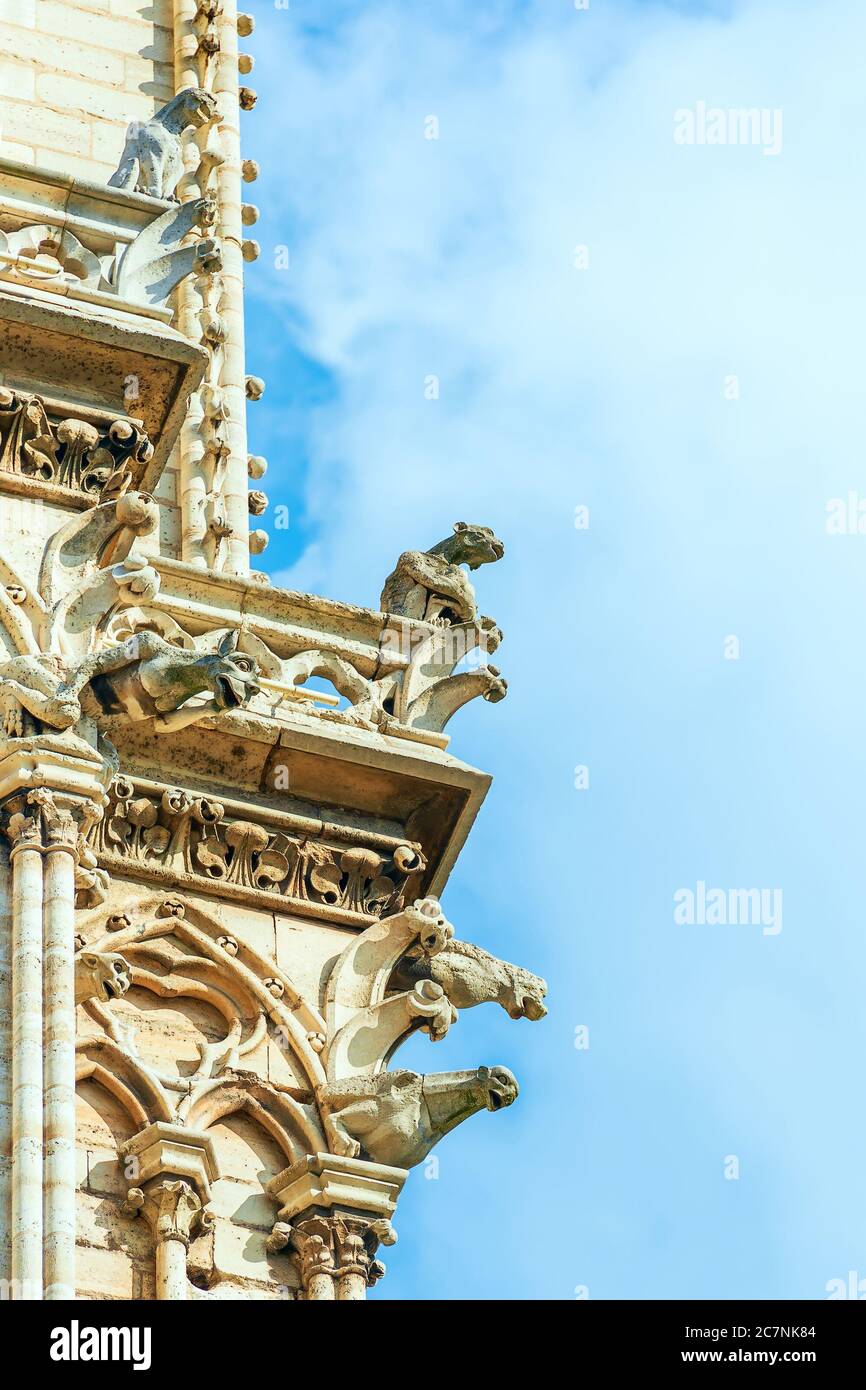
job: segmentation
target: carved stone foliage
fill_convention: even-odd
[[[42,852],[61,847],[69,852],[74,862],[75,906],[79,908],[95,906],[105,901],[109,888],[109,874],[98,866],[96,858],[83,835],[101,817],[102,807],[95,801],[57,796],[46,787],[37,787],[10,797],[0,810],[0,835],[4,836],[13,850],[17,847],[34,849]]]
[[[306,1301],[330,1301],[364,1298],[363,1290],[374,1285],[385,1274],[385,1265],[375,1257],[379,1246],[396,1244],[397,1236],[389,1221],[384,1219],[373,1220],[355,1215],[341,1214],[328,1216],[318,1215],[294,1223],[277,1222],[268,1241],[268,1250],[274,1253],[288,1247],[298,1272]]]
[[[143,1215],[150,1225],[157,1240],[176,1240],[188,1249],[191,1239],[200,1232],[210,1229],[212,1217],[201,1201],[191,1184],[181,1180],[163,1180],[153,1184],[146,1190],[136,1187],[129,1188],[125,1205],[127,1214],[134,1216]]]
[[[418,847],[397,842],[377,848],[337,841],[324,826],[322,835],[292,833],[290,817],[288,828],[242,817],[211,798],[195,796],[179,788],[139,791],[132,780],[120,775],[109,788],[109,806],[101,823],[94,827],[89,842],[97,857],[164,878],[205,881],[254,893],[270,894],[298,904],[338,910],[369,919],[397,909],[425,866]]]
[[[64,419],[55,425],[49,421],[43,400],[37,396],[0,387],[0,469],[39,481],[57,484],[96,499],[105,492],[117,497],[125,491],[153,454],[153,448],[145,433],[126,420],[117,420],[104,430],[82,420]]]

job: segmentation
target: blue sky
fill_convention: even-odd
[[[517,1072],[523,1093],[508,1112],[477,1116],[441,1144],[437,1179],[416,1170],[402,1198],[380,1298],[566,1298],[585,1286],[591,1298],[824,1297],[828,1280],[866,1273],[866,1135],[860,1081],[866,1044],[863,846],[866,534],[828,535],[827,503],[865,491],[861,73],[866,14],[859,0],[705,3],[542,0],[257,4],[255,112],[244,120],[245,153],[259,158],[260,259],[248,274],[248,369],[267,378],[267,395],[249,410],[252,450],[268,456],[267,492],[291,517],[262,558],[278,583],[372,606],[399,551],[437,542],[458,518],[493,526],[508,546],[505,561],[476,575],[481,605],[506,631],[497,661],[511,684],[504,703],[467,708],[452,724],[452,753],[494,773],[495,783],[443,900],[459,934],[547,976],[552,1010],[543,1024],[515,1023],[493,1006],[465,1012],[444,1044],[415,1039],[400,1060],[426,1071],[501,1062]],[[781,890],[783,929],[674,923],[674,893],[698,885]],[[699,105],[781,112],[782,146],[677,144],[675,112]],[[589,789],[574,789],[575,765],[589,767]],[[574,529],[575,507],[589,507],[589,529]],[[589,1027],[589,1049],[574,1048],[576,1027]],[[424,397],[429,375],[440,378],[439,399]]]

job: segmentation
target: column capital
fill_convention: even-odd
[[[376,1255],[380,1244],[393,1245],[397,1237],[389,1221],[407,1176],[407,1170],[327,1153],[307,1154],[301,1161],[271,1178],[265,1188],[281,1207],[267,1245],[272,1253],[289,1248],[307,1299],[335,1298],[341,1299],[364,1298],[364,1289],[373,1285],[386,1271]]]
[[[213,1220],[192,1184],[182,1179],[154,1178],[144,1187],[133,1187],[128,1190],[126,1209],[129,1214],[143,1216],[148,1222],[157,1242],[169,1240],[179,1241],[188,1251],[191,1238],[209,1228]]]
[[[45,854],[60,851],[70,854],[77,862],[86,853],[83,838],[89,827],[102,816],[102,801],[41,785],[28,788],[21,788],[6,798],[0,809],[0,832],[9,840],[11,853],[23,848],[36,849]]]
[[[371,1287],[385,1274],[385,1266],[375,1257],[380,1244],[393,1245],[398,1238],[389,1221],[342,1213],[335,1213],[328,1216],[313,1215],[294,1223],[277,1222],[267,1242],[269,1253],[276,1253],[288,1247],[307,1299],[334,1295],[322,1293],[323,1275],[345,1287],[359,1280],[362,1287]]]
[[[359,1275],[367,1287],[371,1287],[385,1274],[385,1265],[375,1257],[380,1244],[392,1246],[397,1240],[397,1234],[387,1219],[370,1220],[354,1216],[336,1215],[333,1219],[334,1238],[338,1275]]]
[[[197,1194],[203,1207],[210,1200],[211,1185],[220,1175],[212,1138],[206,1133],[166,1122],[158,1121],[147,1126],[129,1139],[119,1151],[124,1162],[131,1188],[145,1188],[153,1179],[185,1181]]]
[[[11,856],[20,850],[29,849],[42,852],[43,847],[41,818],[37,815],[29,814],[22,810],[9,810],[5,807],[3,814],[0,818],[0,830],[9,843]]]

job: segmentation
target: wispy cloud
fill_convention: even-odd
[[[461,1020],[462,1061],[501,1060],[532,1072],[545,1104],[527,1094],[509,1119],[528,1163],[536,1125],[581,1149],[604,1216],[580,1217],[585,1258],[601,1285],[627,1296],[650,1291],[654,1237],[635,1210],[639,1198],[662,1226],[674,1201],[700,1211],[718,1265],[689,1274],[689,1242],[673,1231],[658,1293],[742,1293],[727,1235],[729,1192],[693,1175],[742,1120],[764,1177],[775,1174],[782,1211],[801,1191],[760,1105],[768,1019],[788,1028],[818,1026],[797,971],[834,981],[840,968],[805,931],[812,913],[833,911],[842,925],[836,948],[863,968],[854,940],[860,889],[842,862],[865,758],[845,740],[857,720],[864,675],[859,613],[866,549],[825,537],[826,501],[862,484],[862,189],[862,6],[857,3],[615,4],[397,4],[331,5],[319,28],[296,23],[294,10],[267,12],[255,39],[261,97],[247,143],[262,162],[262,260],[250,278],[250,371],[264,365],[270,391],[250,421],[271,454],[271,500],[290,502],[299,530],[273,536],[269,565],[281,583],[373,605],[397,552],[439,540],[457,518],[493,525],[509,546],[505,562],[478,574],[482,605],[507,633],[498,661],[512,683],[505,703],[463,713],[452,750],[497,772],[493,797],[455,878],[451,908],[480,914],[460,930],[549,974],[566,1023],[511,1035],[489,1020]],[[783,885],[786,931],[751,956],[743,942],[671,935],[670,899],[678,884],[708,880]],[[823,1247],[820,1230],[842,1227],[828,1195],[793,1240],[766,1200],[760,1212],[765,1244],[753,1296],[816,1293],[846,1257]],[[699,104],[783,112],[782,152],[766,159],[759,144],[683,145],[674,140],[676,111]],[[663,1164],[610,1165],[619,1134],[602,1098],[608,1085],[634,1106],[646,1075],[631,1049],[649,1047],[660,1075],[643,1098],[666,1123]],[[810,794],[822,808],[818,839],[835,866],[832,893],[804,861],[802,759]],[[592,1010],[607,1040],[579,1080],[568,1037]],[[732,1053],[746,1099],[733,1096],[712,1010],[726,1016],[742,1001]],[[613,1127],[590,1148],[578,1110],[592,1096]],[[845,1145],[813,1057],[807,1083],[839,1146]],[[494,1155],[500,1140],[479,1123],[461,1153]],[[633,1244],[618,1236],[622,1270],[604,1252],[619,1221],[636,1223]],[[813,1126],[788,1115],[791,1143],[814,1144]],[[520,1192],[520,1171],[499,1154],[503,1191]],[[743,1233],[757,1220],[754,1188],[736,1215]],[[591,765],[590,792],[573,791],[574,763]],[[832,765],[846,757],[846,792],[834,800]],[[744,658],[725,663],[722,642],[737,632]],[[308,411],[297,373],[306,372],[319,393]],[[574,532],[574,506],[590,506],[590,530]],[[290,270],[273,269],[273,247],[289,246]],[[604,1162],[633,1192],[619,1203]],[[794,1105],[796,1077],[783,1071],[780,1083]],[[555,1275],[569,1296],[568,1260]],[[501,1055],[468,1056],[489,1041]]]

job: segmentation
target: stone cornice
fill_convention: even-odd
[[[152,782],[140,783],[121,775],[111,784],[106,814],[91,830],[87,841],[100,866],[127,875],[269,908],[279,905],[295,914],[362,928],[378,917],[399,909],[405,897],[415,897],[427,864],[417,844],[360,829],[232,801],[231,805]]]

